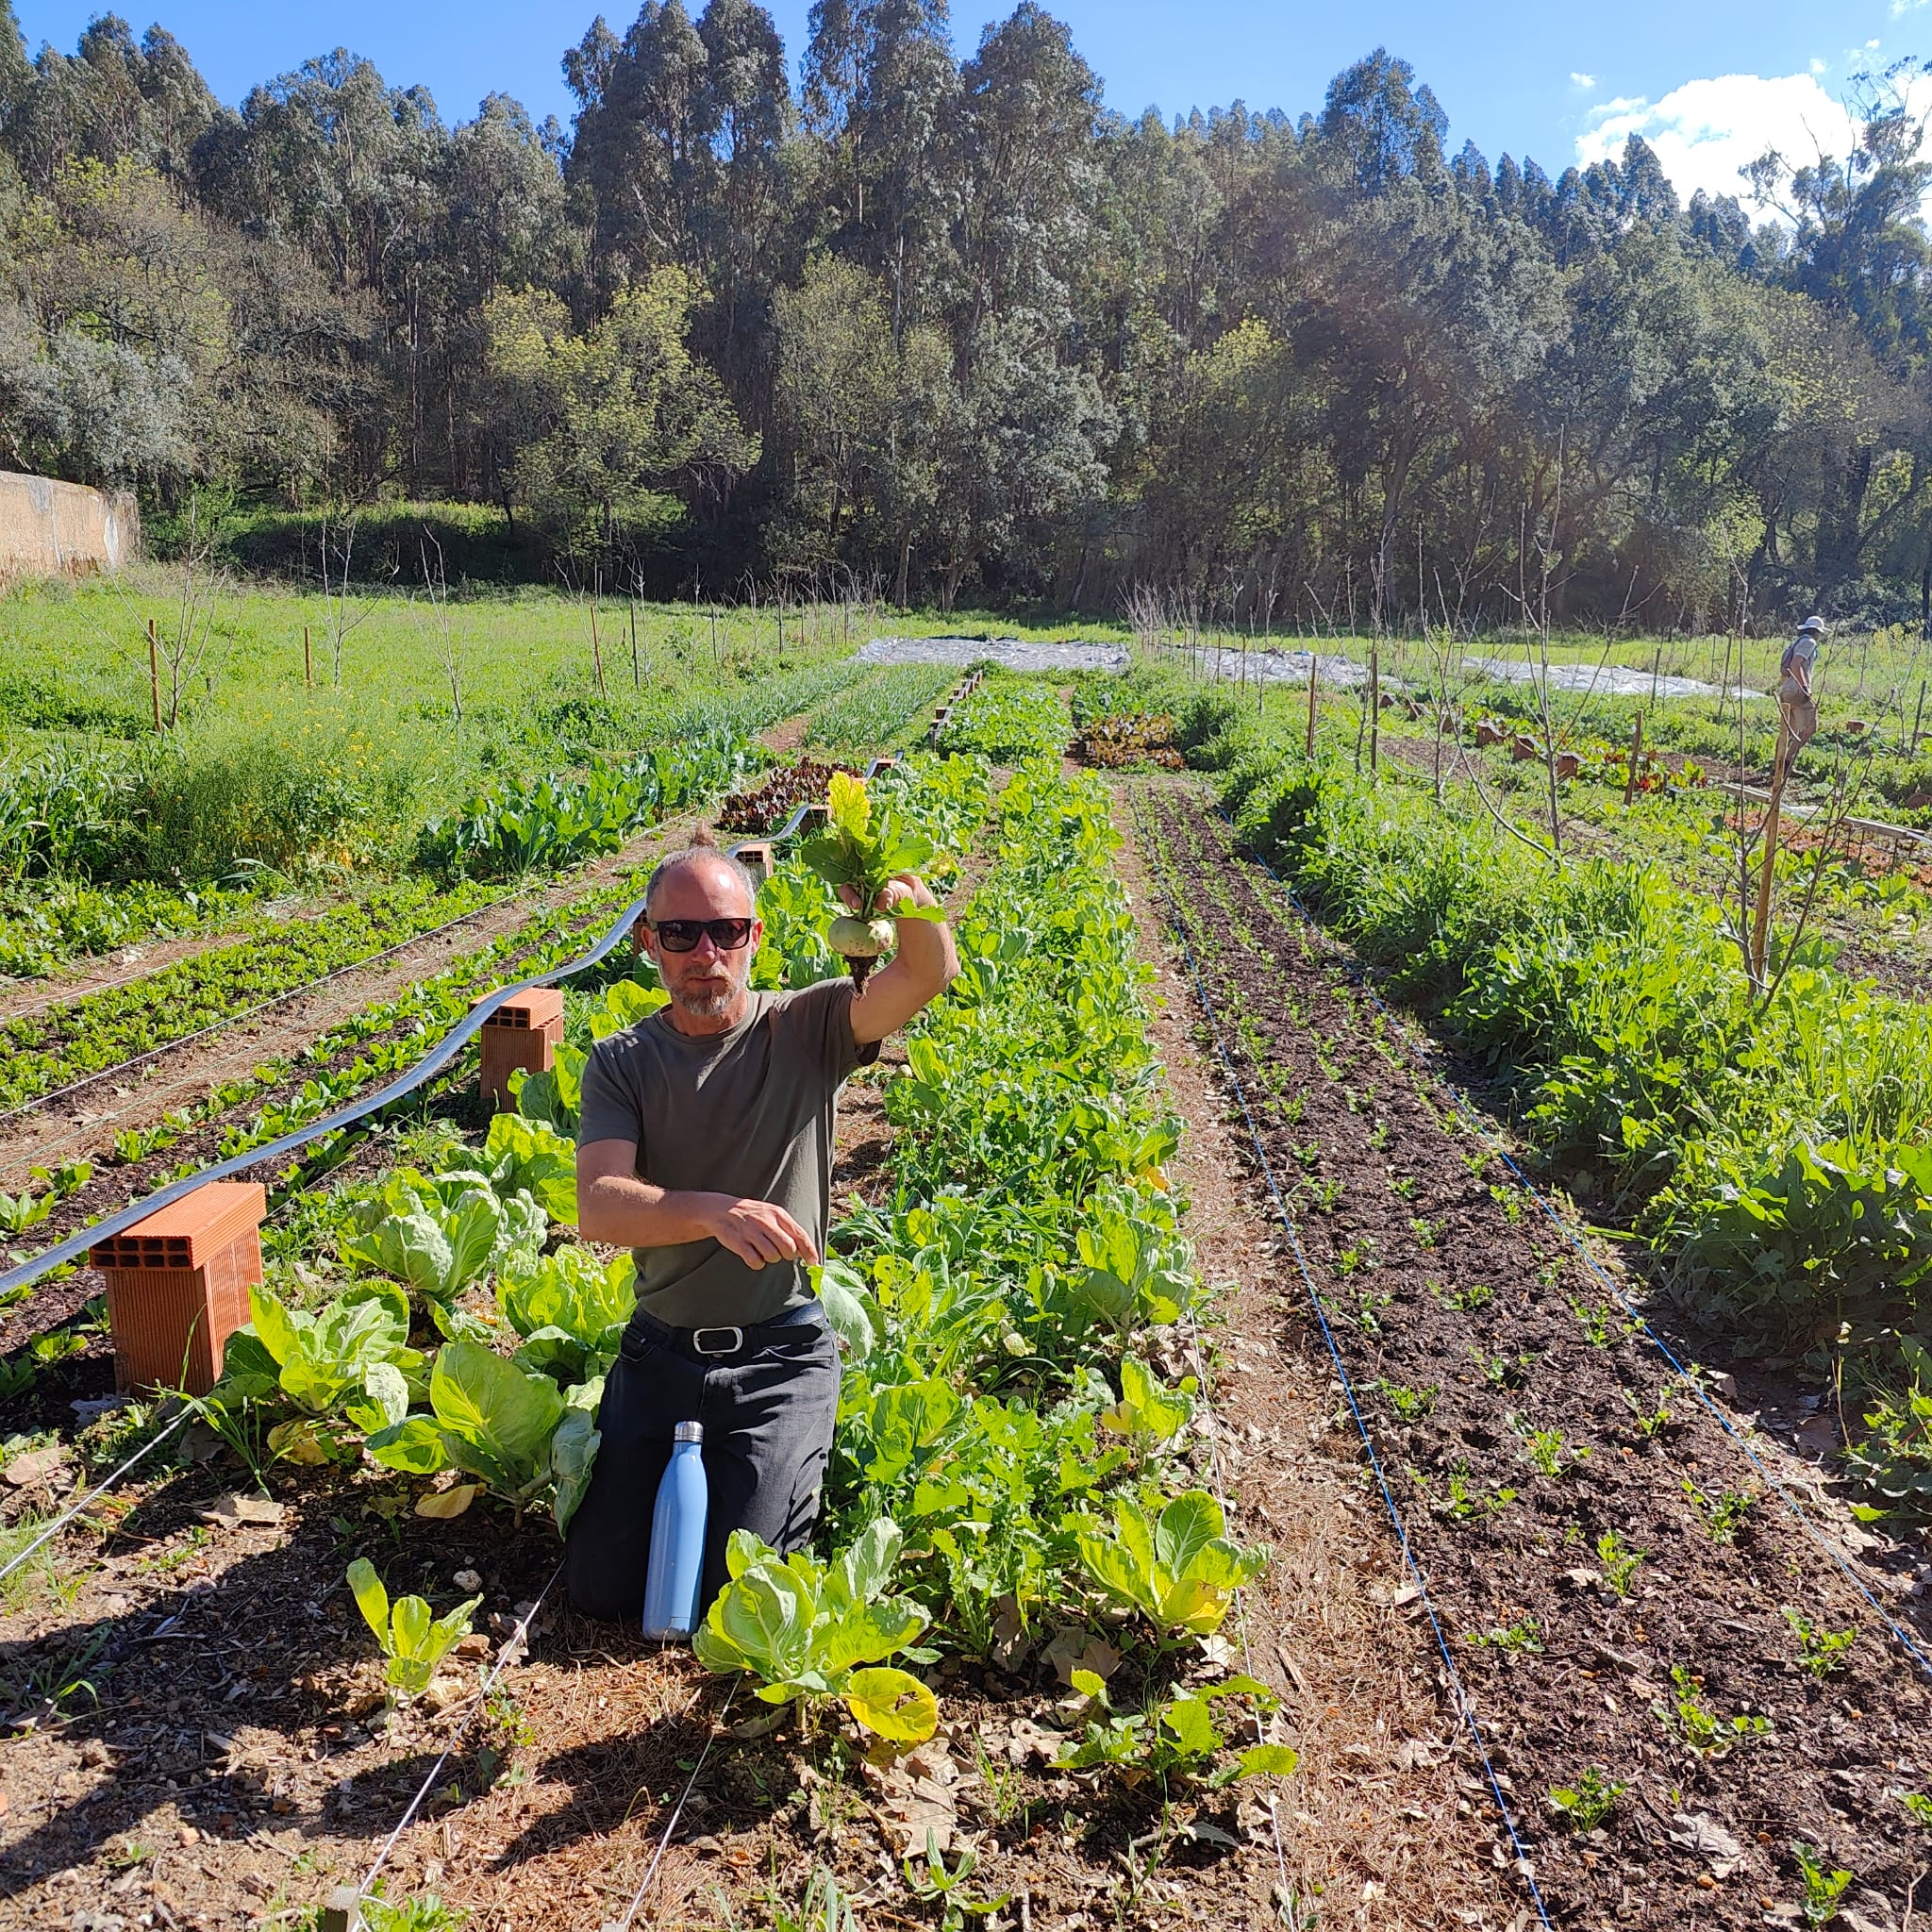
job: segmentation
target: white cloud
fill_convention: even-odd
[[[1586,91],[1594,90],[1597,84],[1595,76],[1588,74],[1573,71],[1569,77],[1573,86]]]
[[[1809,63],[1809,71],[1814,75],[1821,75],[1828,71],[1828,63],[1821,58],[1814,57]]]
[[[1771,147],[1794,159],[1808,158],[1818,152],[1843,157],[1857,140],[1857,123],[1810,74],[1768,77],[1736,75],[1688,81],[1653,104],[1643,99],[1620,99],[1591,108],[1589,128],[1576,139],[1578,164],[1619,158],[1629,136],[1637,134],[1654,148],[1666,175],[1686,202],[1699,188],[1712,195],[1747,195],[1740,171]]]
[[[1890,10],[1890,17],[1896,21],[1908,13],[1922,8],[1928,4],[1928,0],[1891,0]]]

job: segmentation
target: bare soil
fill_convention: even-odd
[[[1185,964],[1165,941],[1156,889],[1124,802],[1116,816],[1125,841],[1118,867],[1141,914],[1142,956],[1158,975],[1155,1039],[1172,1103],[1188,1128],[1169,1174],[1183,1200],[1203,1278],[1219,1291],[1206,1342],[1212,1359],[1218,1459],[1238,1539],[1271,1544],[1270,1570],[1242,1598],[1241,1665],[1282,1694],[1301,1763],[1282,1790],[1278,1819],[1290,1884],[1298,1898],[1320,1901],[1322,1924],[1363,1927],[1507,1926],[1519,1910],[1491,1861],[1492,1823],[1472,1805],[1470,1744],[1435,1690],[1440,1661],[1411,1596],[1400,1551],[1374,1497],[1364,1490],[1355,1432],[1341,1425],[1326,1351],[1314,1355],[1281,1282],[1284,1238],[1241,1117],[1221,1084]]]
[[[1457,1122],[1283,898],[1229,850],[1223,827],[1183,789],[1148,787],[1145,803],[1214,1014],[1273,1171],[1291,1200],[1316,1287],[1551,1915],[1558,1924],[1655,1928],[1799,1923],[1798,1841],[1852,1875],[1842,1924],[1900,1928],[1927,1866],[1926,1839],[1894,1793],[1924,1789],[1926,1690],[1879,1618],[1619,1312],[1573,1251]],[[1868,1552],[1858,1573],[1923,1645],[1926,1629],[1906,1550]],[[1625,1789],[1604,1826],[1573,1833],[1547,1797],[1592,1771]],[[1821,1630],[1858,1632],[1840,1670],[1813,1676],[1787,1611]],[[1712,1534],[1710,1510],[1725,1497],[1749,1499],[1730,1541]],[[1314,1320],[1291,1261],[1278,1280],[1305,1332]],[[1719,1726],[1693,1749],[1685,1713]],[[1641,1557],[1619,1593],[1619,1555]]]

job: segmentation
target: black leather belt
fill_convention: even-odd
[[[822,1304],[812,1299],[758,1324],[715,1324],[685,1329],[664,1323],[640,1309],[633,1320],[644,1331],[698,1359],[726,1359],[760,1346],[767,1341],[801,1326],[824,1324]]]

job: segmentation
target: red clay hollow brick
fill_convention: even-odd
[[[184,1388],[193,1394],[207,1394],[220,1375],[225,1341],[250,1318],[248,1290],[263,1280],[258,1229],[266,1208],[265,1188],[258,1182],[210,1182],[132,1227],[93,1246],[90,1260],[106,1277],[118,1389],[125,1393],[143,1388]]]
[[[550,1070],[564,1031],[564,998],[559,988],[535,988],[517,994],[485,1020],[480,1032],[481,1060],[481,1091],[492,1100],[498,1111],[510,1111],[513,1105],[508,1084],[510,1073],[519,1070],[533,1074]]]

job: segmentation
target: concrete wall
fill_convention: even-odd
[[[84,575],[115,569],[139,555],[141,535],[138,507],[132,494],[108,495],[95,490],[27,475],[0,471],[0,576]]]

